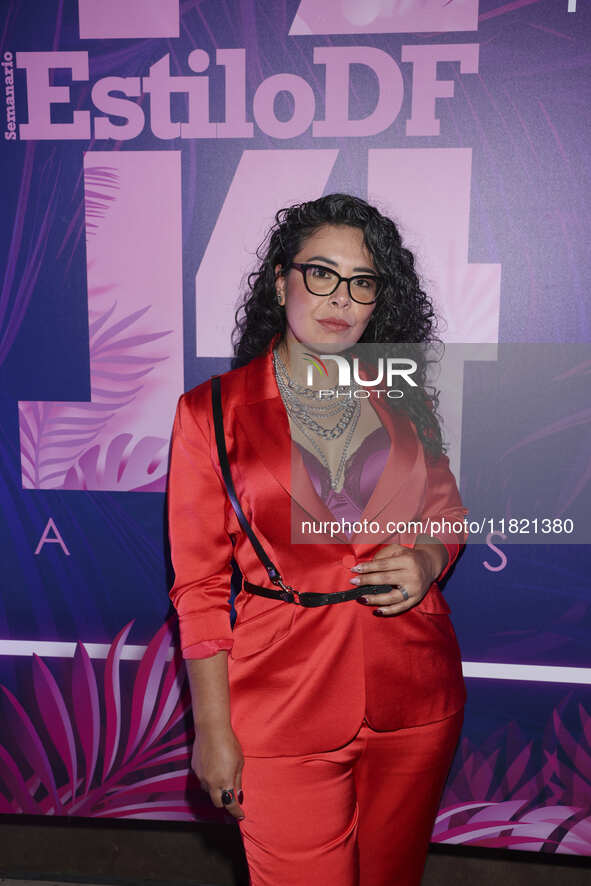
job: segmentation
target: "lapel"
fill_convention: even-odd
[[[363,512],[363,517],[370,521],[382,517],[382,521],[389,519],[407,520],[412,518],[415,514],[414,504],[417,498],[418,484],[422,487],[423,466],[422,451],[409,419],[405,416],[395,416],[389,407],[379,398],[370,398],[370,403],[377,413],[390,438],[390,448],[387,461],[383,471]]]
[[[248,364],[246,380],[246,402],[235,406],[236,419],[254,456],[262,461],[268,471],[294,501],[316,521],[334,521],[335,517],[316,493],[298,447],[292,445],[288,417],[273,373],[272,350],[275,344],[275,338],[265,353]],[[370,402],[376,411],[390,438],[390,449],[386,465],[363,512],[361,520],[390,519],[410,520],[414,515],[412,504],[416,499],[416,481],[422,478],[421,450],[409,420],[404,417],[396,417],[380,398],[371,398]],[[349,541],[344,534],[335,535],[333,539],[354,547],[367,547],[368,534],[358,533]],[[371,537],[371,544],[376,545],[377,535]]]

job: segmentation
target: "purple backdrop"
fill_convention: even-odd
[[[367,197],[397,220],[443,318],[441,336],[448,343],[568,343],[558,373],[539,352],[511,412],[499,407],[507,366],[496,353],[473,363],[462,358],[458,436],[451,446],[468,507],[485,502],[505,515],[520,513],[522,481],[530,466],[543,496],[528,499],[528,515],[543,506],[557,516],[589,517],[590,448],[586,442],[591,415],[585,396],[591,321],[587,251],[589,162],[591,9],[583,0],[325,0],[225,0],[200,4],[188,0],[4,0],[1,31],[3,160],[2,287],[0,294],[0,488],[3,570],[0,616],[0,812],[200,820],[219,817],[189,771],[191,736],[187,687],[176,649],[163,514],[167,448],[177,395],[229,365],[231,320],[258,243],[279,206],[339,189]],[[516,539],[499,530],[468,547],[446,589],[462,649],[469,693],[464,732],[435,827],[434,841],[591,855],[591,700],[589,550],[586,538]],[[495,470],[485,470],[478,430],[486,419],[496,429]],[[498,392],[484,410],[482,390]]]

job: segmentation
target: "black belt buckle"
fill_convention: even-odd
[[[298,599],[300,594],[293,587],[285,585],[280,576],[276,578],[277,579],[271,579],[282,588],[279,594],[279,598],[285,602],[299,604],[299,599],[295,600],[297,595]]]

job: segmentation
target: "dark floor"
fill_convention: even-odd
[[[51,820],[14,815],[0,817],[0,886],[21,886],[32,881],[45,880],[45,886],[77,886],[140,886],[247,886],[248,881],[238,829],[230,825],[214,825],[129,821],[100,823],[92,819]],[[501,852],[462,847],[444,847],[440,845],[432,847],[422,886],[551,886],[591,886],[591,858],[542,855],[537,853]]]

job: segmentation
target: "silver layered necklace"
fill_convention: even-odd
[[[340,480],[346,463],[350,445],[360,414],[360,403],[354,396],[354,389],[347,388],[351,395],[349,399],[341,400],[336,396],[325,403],[321,401],[316,402],[315,391],[308,387],[296,384],[290,377],[287,368],[276,350],[273,350],[273,365],[278,387],[288,415],[310,443],[329,474],[331,488],[335,491],[339,488]],[[327,459],[317,439],[332,440],[340,438],[344,434],[344,445],[336,471],[332,472]],[[322,426],[314,416],[320,418],[337,417],[336,423],[330,427]],[[346,390],[337,387],[337,392]]]

